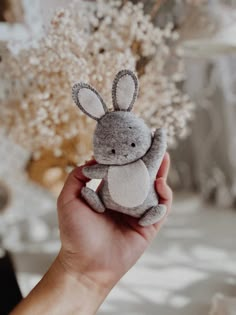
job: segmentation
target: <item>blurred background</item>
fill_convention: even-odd
[[[82,163],[92,155],[91,141],[94,123],[74,107],[71,97],[71,86],[78,81],[87,81],[101,92],[107,104],[111,104],[111,84],[114,76],[121,68],[129,68],[136,71],[140,80],[140,91],[135,110],[153,128],[164,126],[167,130],[169,150],[172,161],[169,182],[174,191],[173,211],[159,236],[133,269],[126,275],[112,292],[100,310],[101,315],[131,314],[194,315],[236,315],[236,250],[235,246],[236,226],[236,55],[236,0],[166,0],[120,1],[12,0],[0,0],[0,279],[0,314],[5,314],[28,293],[44,274],[60,248],[56,209],[56,200],[67,174],[73,167]]]

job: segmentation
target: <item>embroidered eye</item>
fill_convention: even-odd
[[[131,146],[134,147],[136,146],[135,143],[132,143]]]
[[[129,127],[129,129],[132,129],[132,127]]]
[[[115,149],[113,149],[111,150],[112,154],[115,154]]]

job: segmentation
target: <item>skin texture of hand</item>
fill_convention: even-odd
[[[38,297],[43,296],[43,292],[50,291],[44,288],[51,288],[49,295],[50,301],[49,305],[52,305],[54,299],[60,300],[61,306],[54,309],[46,308],[48,313],[42,308],[37,310],[33,309],[33,314],[53,314],[57,315],[72,314],[95,314],[100,305],[112,288],[120,279],[136,262],[154,238],[162,225],[165,218],[162,221],[148,227],[142,227],[138,225],[137,220],[124,214],[108,210],[101,214],[97,213],[88,207],[80,196],[80,192],[89,180],[82,173],[83,165],[73,170],[68,177],[63,189],[58,199],[58,213],[61,242],[61,249],[58,256],[48,272],[38,285],[30,294],[28,298],[28,306],[36,303]],[[157,191],[159,195],[161,204],[166,204],[169,213],[172,202],[172,191],[166,183],[170,162],[169,155],[166,154],[159,170],[155,184]],[[20,307],[11,315],[32,314],[26,312],[27,308],[27,297],[25,303],[25,309]],[[71,299],[67,301],[71,306],[71,310],[66,310],[65,299]],[[86,165],[94,164],[94,162],[90,162]]]

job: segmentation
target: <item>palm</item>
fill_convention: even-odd
[[[86,265],[87,271],[101,271],[112,274],[114,270],[116,278],[120,277],[134,264],[144,251],[156,234],[160,226],[160,222],[145,228],[138,225],[137,220],[126,215],[113,211],[107,210],[102,214],[96,213],[86,205],[80,197],[78,198],[81,189],[85,184],[85,179],[81,173],[81,169],[76,169],[69,177],[59,198],[58,203],[59,223],[63,250],[68,254],[70,263],[74,270],[79,267],[82,260]],[[169,160],[164,165],[163,173],[168,172]]]
[[[156,228],[153,226],[144,229],[138,226],[133,219],[122,214],[113,212],[108,210],[103,214],[99,214],[93,211],[79,199],[74,199],[67,204],[61,212],[60,218],[61,234],[62,244],[66,250],[74,253],[74,258],[80,260],[81,256],[89,264],[95,261],[97,269],[110,270],[116,267],[116,270],[120,269],[121,274],[129,269],[135,262],[143,252],[148,245],[150,239],[154,237]],[[95,267],[93,263],[93,268]]]

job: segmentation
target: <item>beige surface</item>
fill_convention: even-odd
[[[175,199],[174,209],[171,216],[159,236],[148,251],[133,269],[124,277],[120,283],[112,292],[100,311],[99,315],[181,315],[208,315],[210,308],[210,302],[215,292],[221,292],[229,296],[236,296],[236,248],[235,243],[236,229],[236,212],[221,209],[217,210],[201,205],[198,198],[194,196],[184,198],[178,195]]]
[[[210,302],[215,293],[220,292],[227,296],[236,296],[236,250],[235,246],[236,226],[236,211],[212,208],[201,204],[197,196],[175,196],[175,201],[172,213],[167,223],[153,244],[134,268],[126,275],[112,292],[100,310],[99,315],[208,315],[210,308]],[[30,254],[23,251],[15,254],[15,260],[19,269],[18,276],[25,295],[39,278],[39,274],[44,272],[58,249],[57,242],[47,242],[47,248],[43,251],[34,247]],[[47,220],[50,226],[56,225],[52,217],[48,216]]]

